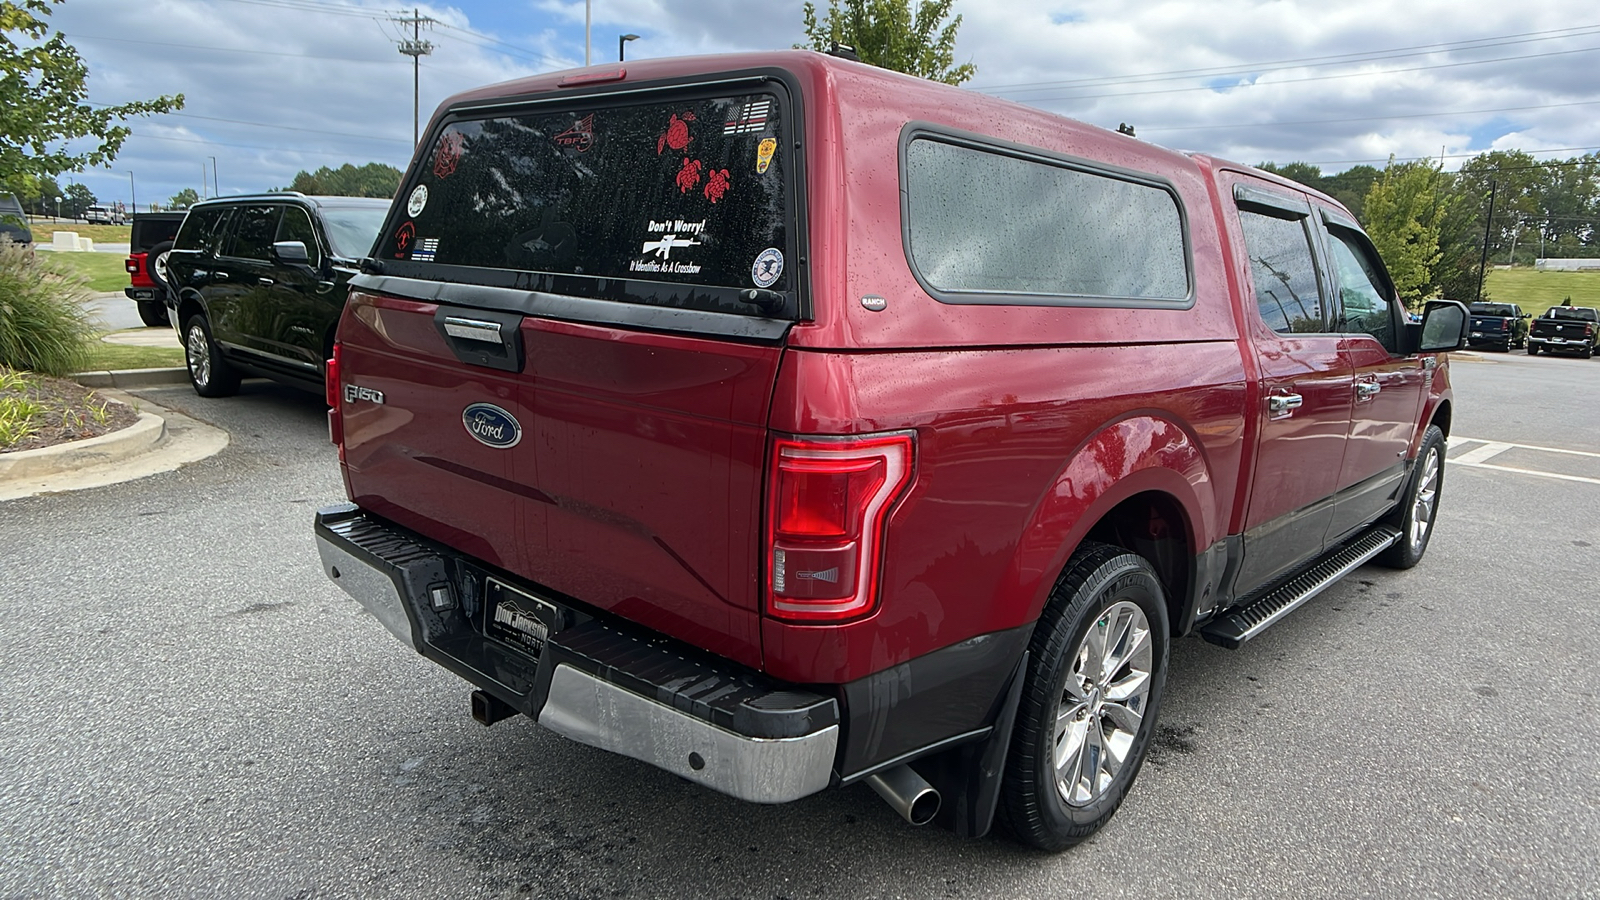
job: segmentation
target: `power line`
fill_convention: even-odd
[[[1274,80],[1268,84],[1274,85],[1388,75],[1504,62],[1546,58],[1583,53],[1593,52],[1600,47],[1590,47],[1571,50],[1469,61],[1366,72],[1356,72]],[[1139,96],[1200,91],[1227,92],[1245,88],[1262,86],[1260,81],[1219,87],[1207,85],[1193,87],[1140,91],[1040,98],[1030,98],[1029,103],[1039,103]]]
[[[1548,161],[1529,166],[1499,167],[1482,170],[1486,172],[1519,171],[1552,167],[1594,164],[1600,161],[1579,159],[1570,161]],[[1444,159],[1472,159],[1495,151],[1477,151],[1457,154],[1434,154],[1418,157],[1405,158],[1393,157],[1395,162],[1417,162]],[[1392,157],[1344,160],[1314,161],[1305,161],[1306,165],[1323,166],[1351,165],[1389,162]],[[1531,155],[1536,153],[1579,152],[1600,151],[1600,147],[1568,147],[1566,148],[1552,148],[1530,151],[1517,151]]]
[[[1372,51],[1269,61],[1253,63],[1139,74],[1128,76],[1098,76],[1080,79],[1012,84],[986,87],[974,86],[975,90],[991,93],[1025,92],[1063,87],[1142,83],[1191,77],[1270,71],[1280,68],[1299,68],[1420,55],[1430,53],[1508,45],[1586,36],[1600,31],[1600,24],[1547,31],[1531,32],[1454,42],[1448,42]]]
[[[64,35],[75,40],[104,41],[150,46],[156,46],[216,52],[298,58],[353,63],[393,65],[394,59],[369,59],[319,55],[278,51],[256,50],[227,47],[215,47],[192,44],[147,41],[91,35],[73,34]]]
[[[406,143],[403,139],[377,136],[369,134],[338,132],[334,132],[324,129],[302,127],[202,115],[192,113],[166,112],[153,115],[162,116],[172,116],[264,128],[308,133],[326,136],[346,137],[393,143]],[[115,104],[86,101],[88,106],[109,107]]]
[[[1600,105],[1600,101],[1574,101],[1576,102],[1515,107],[1432,113],[1400,114],[1389,116],[1365,116],[1335,119],[1308,120],[1285,122],[1245,123],[1226,125],[1201,125],[1183,126],[1139,125],[1151,132],[1283,127],[1370,121],[1381,121],[1474,115],[1489,113],[1528,111],[1588,105]]]

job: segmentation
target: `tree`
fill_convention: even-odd
[[[1400,297],[1410,309],[1416,307],[1436,288],[1435,267],[1440,261],[1440,228],[1445,209],[1440,197],[1441,172],[1434,164],[1423,162],[1396,163],[1391,159],[1380,179],[1372,185],[1365,199],[1366,230],[1383,260]]]
[[[97,108],[86,103],[88,68],[61,32],[51,32],[46,23],[51,4],[64,0],[0,0],[0,96],[6,99],[0,106],[0,182],[8,183],[20,176],[49,176],[112,162],[131,131],[127,126],[111,124],[133,116],[168,112],[183,107],[183,95]],[[69,141],[92,136],[100,142],[92,148],[75,154],[66,148]]]
[[[65,199],[63,209],[63,213],[75,219],[83,216],[85,210],[99,201],[86,185],[79,183],[73,183],[68,186],[64,193]]]
[[[193,188],[184,188],[169,199],[169,207],[176,210],[180,209],[185,210],[201,200],[198,194]]]
[[[954,67],[954,45],[962,17],[958,15],[941,29],[940,24],[948,17],[953,0],[921,0],[913,18],[910,0],[842,0],[830,0],[825,16],[819,23],[815,5],[809,0],[803,5],[803,22],[808,45],[813,50],[828,51],[834,43],[852,46],[862,62],[952,85],[960,85],[973,77],[977,70],[970,62]]]
[[[385,198],[392,198],[398,190],[402,172],[394,167],[380,163],[374,162],[358,167],[348,163],[335,170],[325,166],[312,173],[300,171],[286,190],[312,195],[347,196]]]

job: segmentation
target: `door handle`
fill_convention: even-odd
[[[217,281],[229,279],[229,274],[224,271],[215,271],[211,273],[211,278]]]
[[[1375,381],[1361,381],[1356,383],[1357,402],[1370,400],[1381,391],[1381,385]]]
[[[274,279],[263,277],[259,277],[257,280],[259,285],[268,286],[275,284]]]
[[[1296,393],[1282,393],[1269,396],[1269,411],[1276,415],[1287,415],[1304,404],[1302,396]]]

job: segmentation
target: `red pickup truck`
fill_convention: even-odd
[[[1184,155],[1034,109],[808,51],[636,62],[547,75],[464,93],[440,107],[345,309],[328,373],[330,423],[351,502],[318,511],[315,528],[324,571],[409,646],[473,684],[472,714],[485,724],[520,713],[557,732],[754,802],[785,802],[833,786],[867,782],[907,818],[981,836],[998,814],[1020,841],[1065,848],[1106,823],[1133,782],[1154,731],[1172,639],[1193,633],[1235,647],[1367,560],[1407,568],[1424,555],[1438,507],[1452,406],[1445,352],[1463,346],[1468,313],[1460,303],[1436,302],[1411,326],[1372,245],[1338,202],[1278,177],[1201,155]]]

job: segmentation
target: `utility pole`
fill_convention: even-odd
[[[221,197],[220,182],[217,172],[217,158],[211,155],[212,167],[212,190],[214,196]]]
[[[1484,241],[1480,263],[1480,271],[1476,299],[1481,302],[1489,249],[1490,231],[1494,210],[1496,194],[1496,180],[1490,178],[1491,194],[1489,200],[1488,214],[1486,218]]]
[[[592,0],[585,0],[585,54],[584,63],[587,68],[591,63],[591,38]]]
[[[137,212],[136,191],[133,172],[129,169],[130,185],[130,214]]]
[[[414,8],[412,17],[391,17],[390,21],[403,25],[410,24],[413,29],[413,38],[409,40],[400,40],[397,44],[399,52],[413,59],[414,81],[413,126],[413,146],[417,144],[419,137],[420,56],[432,54],[433,48],[432,43],[420,39],[420,27],[424,24],[433,25],[436,20],[420,15],[420,9]]]

